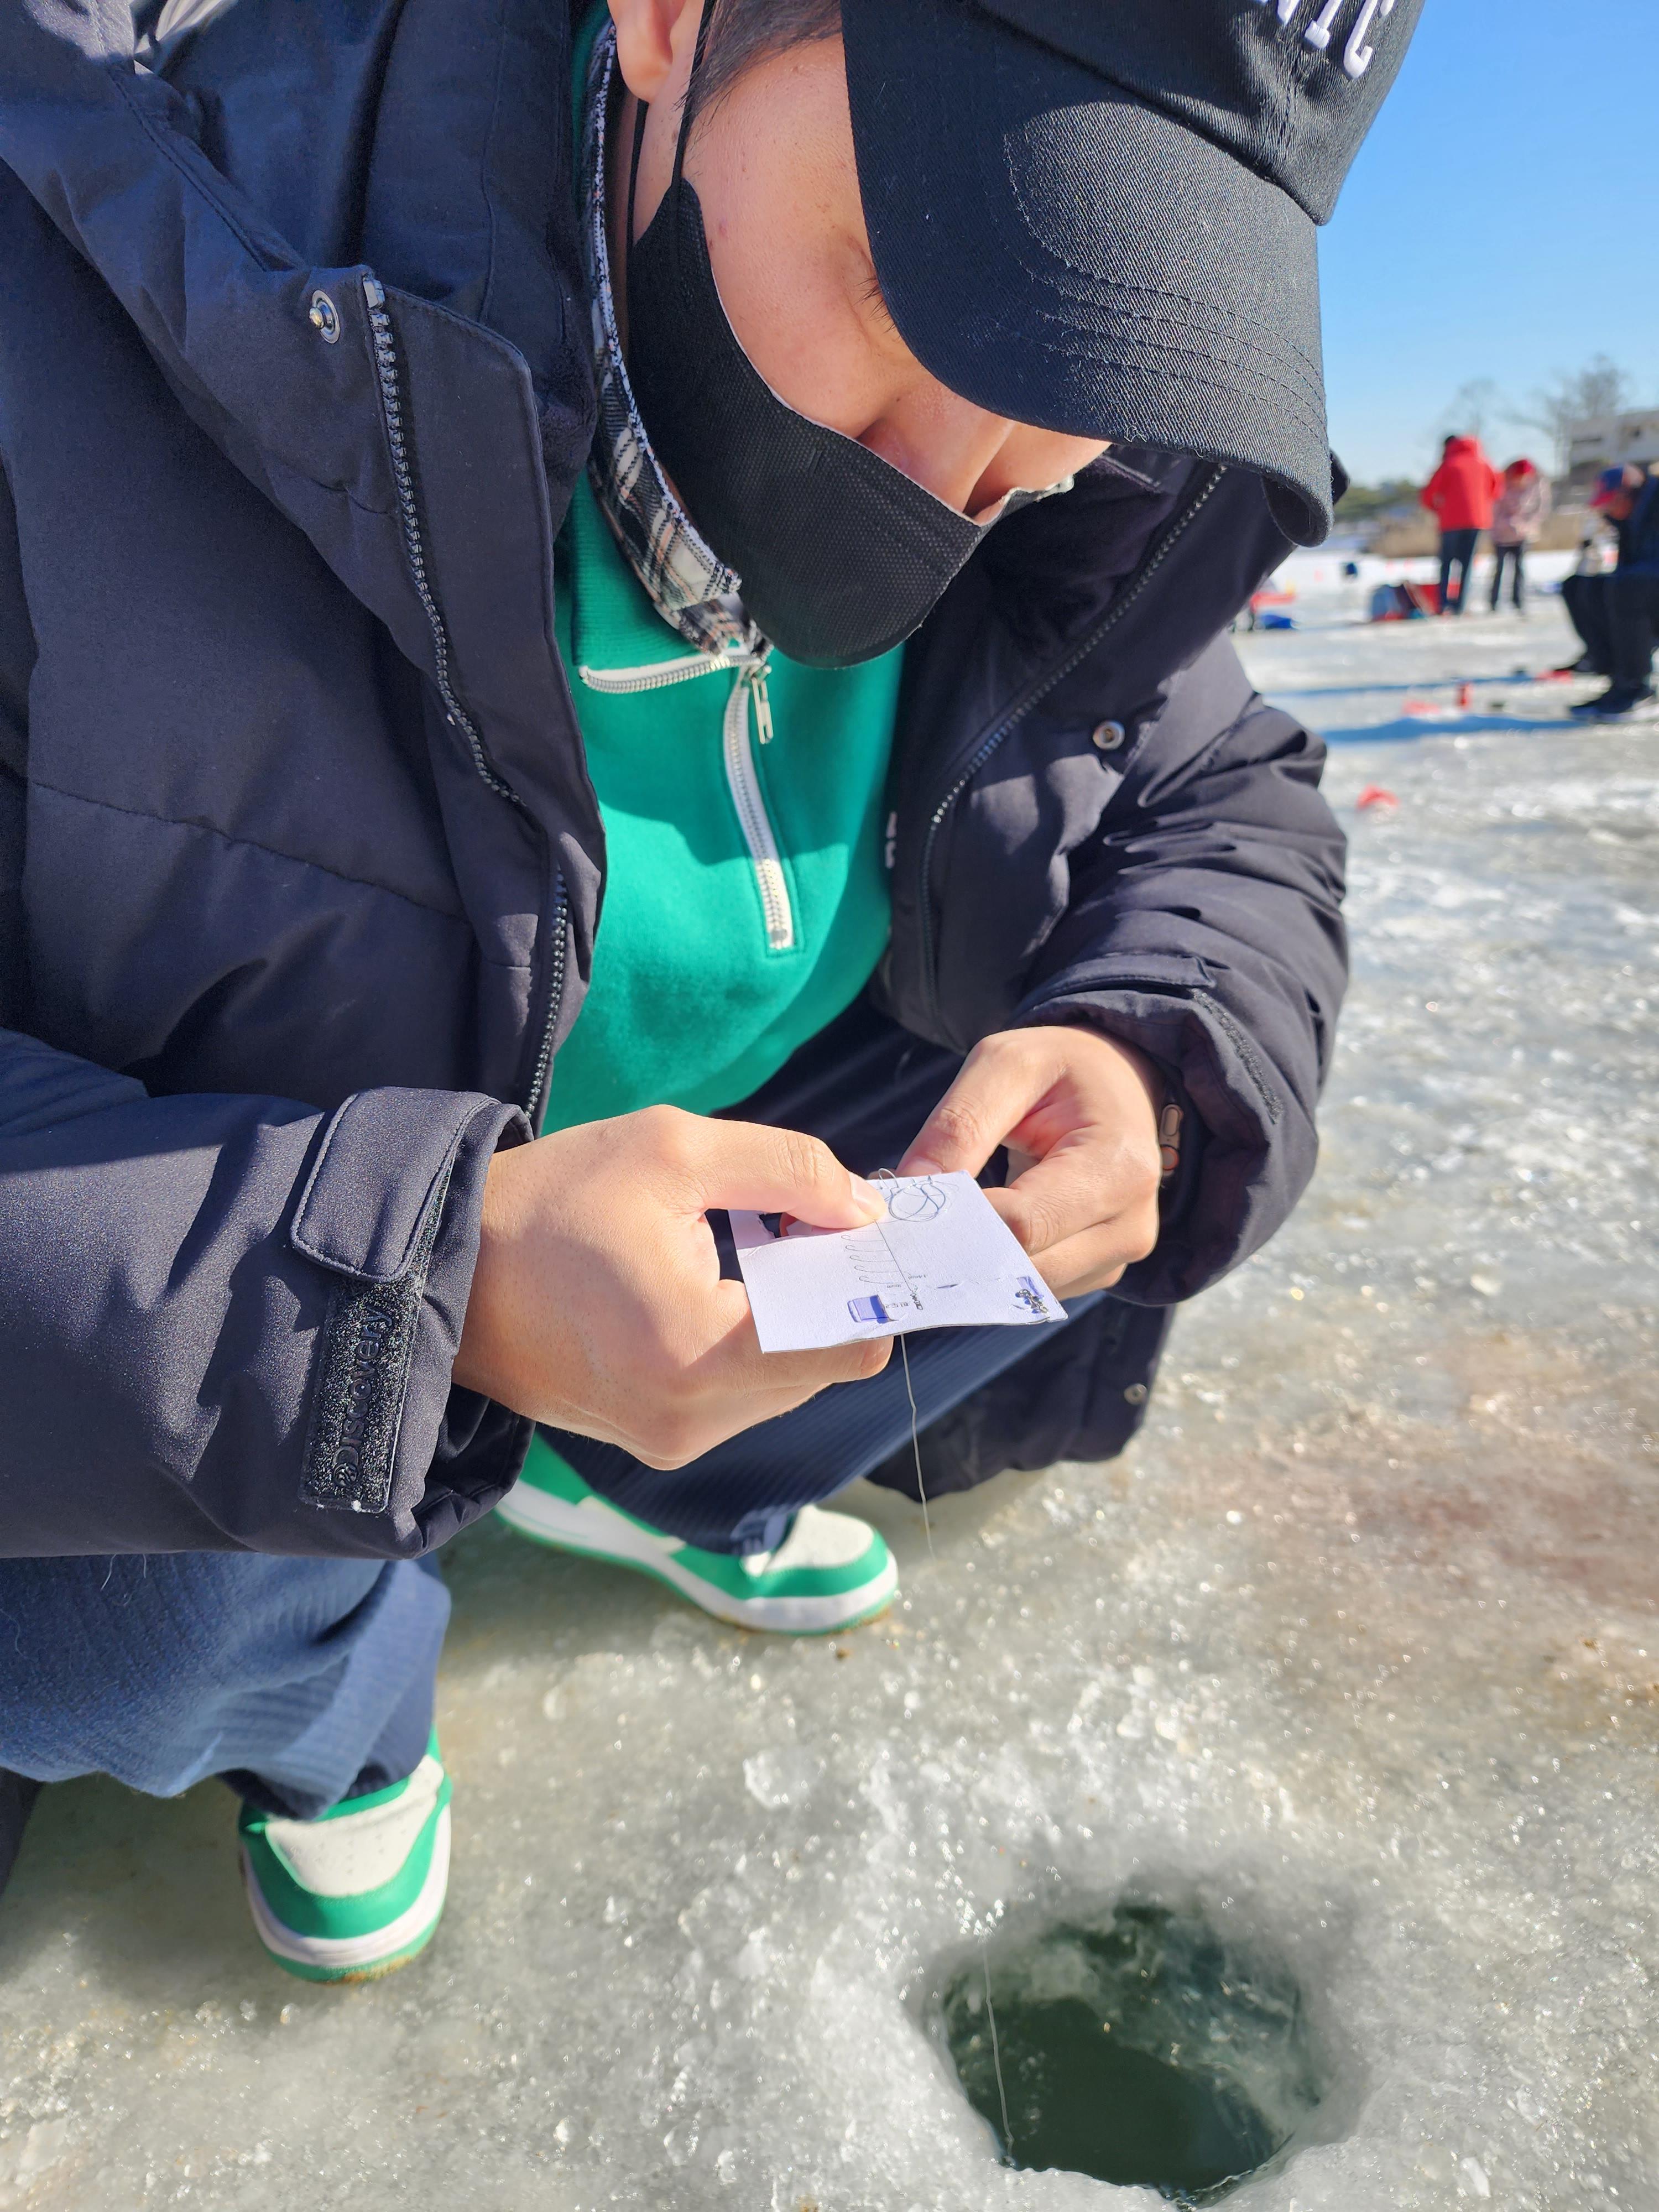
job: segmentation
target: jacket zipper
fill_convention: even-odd
[[[448,725],[462,732],[478,773],[488,787],[522,812],[529,812],[520,795],[490,765],[477,728],[453,690],[448,635],[428,577],[413,467],[404,426],[402,393],[395,339],[382,285],[373,275],[364,275],[362,286],[392,460],[400,528],[412,577],[432,639],[436,683]],[[533,1128],[537,1125],[561,1009],[565,977],[568,894],[562,871],[556,867],[550,927],[550,951],[545,1012],[532,1081],[522,1104]]]
[[[1212,467],[1157,546],[1088,635],[1049,669],[1037,676],[1002,715],[982,732],[966,764],[929,817],[920,857],[918,914],[922,941],[924,988],[935,1033],[939,1030],[940,1009],[929,882],[932,859],[939,830],[953,806],[1011,732],[1091,653],[1133,606],[1219,483],[1224,471]]]
[[[751,704],[757,736],[762,746],[772,741],[774,728],[767,684],[767,654],[755,656],[710,653],[681,656],[629,669],[602,670],[580,664],[577,674],[590,689],[614,696],[647,692],[726,670],[736,675],[723,717],[723,760],[730,793],[749,856],[760,899],[769,951],[783,952],[795,947],[796,933],[793,907],[778,844],[757,773],[750,732]]]

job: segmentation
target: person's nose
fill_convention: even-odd
[[[936,385],[929,391],[912,392],[889,407],[860,434],[860,441],[948,505],[971,514],[1001,497],[1009,486],[995,483],[997,459],[1016,427],[1009,419],[993,415]]]

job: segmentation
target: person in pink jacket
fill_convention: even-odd
[[[1494,501],[1501,483],[1476,437],[1452,435],[1445,439],[1441,463],[1421,493],[1421,504],[1436,516],[1440,526],[1440,613],[1461,616],[1465,604],[1469,573],[1480,533],[1492,526]],[[1450,596],[1453,568],[1459,571],[1456,598]]]
[[[1517,612],[1525,613],[1524,558],[1527,547],[1535,540],[1553,506],[1550,483],[1530,459],[1523,456],[1512,460],[1505,468],[1493,511],[1491,527],[1494,557],[1490,605],[1495,613],[1499,606],[1506,567],[1513,566],[1512,603]]]

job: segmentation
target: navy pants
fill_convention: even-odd
[[[1574,574],[1565,577],[1561,585],[1561,599],[1584,646],[1586,665],[1583,672],[1610,677],[1614,665],[1611,616],[1613,576],[1607,574]]]
[[[1506,566],[1512,564],[1512,596],[1514,607],[1520,609],[1524,605],[1526,591],[1524,567],[1526,549],[1523,544],[1501,544],[1494,543],[1494,563],[1490,604],[1492,611],[1497,611],[1501,599]]]
[[[173,1795],[215,1773],[264,1810],[304,1817],[412,1771],[426,1744],[448,1599],[433,1562],[388,1564],[205,1553],[0,1561],[0,1769],[46,1782],[100,1771],[150,1794]],[[617,1449],[551,1431],[551,1439],[597,1489],[639,1516],[708,1548],[748,1553],[773,1547],[799,1506],[826,1498],[908,1446],[912,1415],[897,1356],[879,1379],[838,1386],[670,1475],[650,1470]],[[811,1131],[860,1171],[894,1165],[960,1064],[954,1056],[917,1042],[860,1002],[733,1115]],[[1078,1300],[1066,1324],[918,1334],[908,1340],[911,1384],[924,1430],[1028,1357],[1041,1359],[1108,1300]],[[1151,1325],[1141,1372],[1154,1364],[1164,1317],[1117,1305],[1116,1313]],[[1136,1382],[1117,1396],[1144,1402],[1146,1385]]]
[[[1443,530],[1439,539],[1441,613],[1462,615],[1467,596],[1470,571],[1480,533],[1476,529]],[[1451,578],[1455,568],[1459,572],[1456,595],[1450,594]]]
[[[217,1773],[262,1810],[309,1818],[346,1796],[385,1786],[410,1772],[424,1752],[431,1727],[434,1673],[450,1603],[434,1565],[198,1553],[0,1559],[0,1766],[40,1782],[101,1771],[151,1795],[173,1796]]]

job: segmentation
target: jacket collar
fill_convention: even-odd
[[[579,95],[583,117],[579,170],[581,189],[581,241],[592,319],[592,342],[598,418],[587,471],[596,500],[632,570],[663,620],[702,651],[753,653],[762,642],[738,599],[739,579],[709,548],[681,505],[657,459],[634,395],[617,327],[609,252],[607,176],[609,124],[617,76],[615,33],[607,21],[593,40]]]

